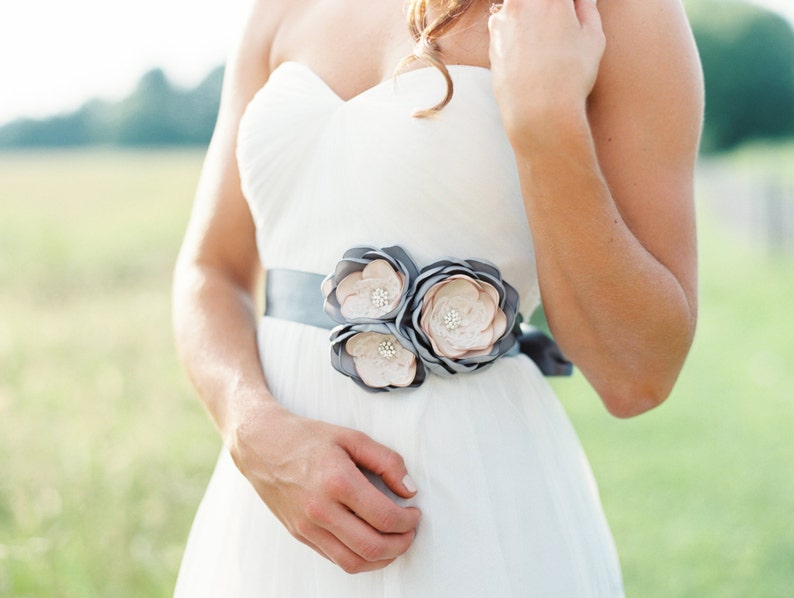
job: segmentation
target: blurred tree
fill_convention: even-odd
[[[21,119],[0,128],[0,147],[61,147],[94,144],[113,144],[129,146],[150,146],[180,144],[204,145],[209,141],[218,112],[224,67],[217,67],[195,89],[185,91],[172,86],[161,69],[156,69],[144,74],[132,95],[116,104],[92,100],[75,112],[43,120]]]
[[[135,91],[120,103],[118,109],[115,136],[116,141],[123,145],[159,145],[177,142],[181,142],[182,116],[179,111],[179,98],[177,92],[169,83],[164,72],[160,69],[155,69],[143,75]]]
[[[11,123],[0,129],[0,147],[59,147],[85,145],[97,142],[98,131],[102,128],[97,122],[105,107],[101,102],[93,101],[74,113],[58,116],[45,120],[20,119]]]
[[[116,141],[122,145],[204,144],[209,141],[217,116],[223,73],[223,67],[214,69],[194,90],[185,91],[174,88],[168,81],[163,71],[159,69],[152,70],[142,77],[135,92],[120,104],[116,126]]]
[[[706,116],[703,141],[703,151],[716,151],[728,149],[750,139],[783,137],[794,134],[794,30],[789,23],[777,14],[754,5],[733,0],[688,0],[687,8],[703,65],[706,91]]]
[[[186,94],[183,102],[185,112],[190,115],[189,122],[184,133],[185,142],[190,143],[204,144],[208,142],[213,132],[218,113],[224,72],[224,68],[220,66],[210,72],[198,86]]]

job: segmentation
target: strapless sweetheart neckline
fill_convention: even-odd
[[[368,87],[348,98],[342,96],[321,76],[311,67],[299,61],[289,60],[281,63],[271,71],[271,77],[280,70],[291,70],[302,72],[312,79],[323,89],[341,103],[348,104],[378,91],[386,87],[390,84],[397,85],[402,82],[418,78],[425,77],[429,74],[441,78],[441,73],[434,67],[422,67],[403,72]],[[456,74],[453,78],[456,82],[461,73],[471,73],[486,78],[490,84],[491,70],[485,67],[476,65],[459,64],[446,66],[449,71]]]

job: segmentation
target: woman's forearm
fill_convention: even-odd
[[[663,401],[671,391],[692,341],[696,317],[697,274],[693,192],[694,167],[703,109],[702,88],[695,47],[681,5],[673,0],[646,0],[634,3],[580,0],[569,2],[510,0],[490,19],[491,39],[490,53],[495,95],[517,161],[527,215],[534,238],[541,291],[550,326],[562,348],[587,377],[613,414],[626,417],[644,412]]]
[[[230,444],[241,418],[275,405],[268,391],[259,360],[256,337],[256,306],[251,293],[238,285],[221,271],[210,266],[181,263],[177,265],[174,281],[174,294],[173,319],[177,346],[181,361],[226,443]]]
[[[696,299],[670,270],[643,246],[622,217],[599,167],[594,143],[585,113],[573,116],[567,111],[557,123],[547,120],[549,135],[538,126],[534,135],[515,147],[525,205],[536,248],[539,278],[549,324],[561,347],[583,372],[603,398],[608,409],[619,416],[635,415],[655,406],[669,394],[692,341],[696,316]]]

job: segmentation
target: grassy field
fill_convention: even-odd
[[[129,153],[110,150],[74,153],[0,155],[0,486],[0,596],[166,596],[171,593],[184,541],[220,445],[215,433],[180,371],[172,347],[169,319],[169,278],[202,157],[196,152]],[[702,308],[697,342],[673,397],[657,411],[630,421],[610,419],[580,376],[555,383],[591,458],[622,559],[628,596],[637,598],[714,597],[788,597],[794,589],[794,328],[794,257],[774,256],[720,229],[710,211],[701,210]],[[753,157],[736,158],[753,168]]]
[[[173,353],[169,321],[169,278],[201,160],[199,153],[146,154],[101,152],[86,154],[0,156],[0,458],[0,596],[165,596],[171,590],[185,536],[219,444],[212,428],[181,375]]]

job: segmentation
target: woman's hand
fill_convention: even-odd
[[[415,507],[402,508],[372,485],[360,469],[368,470],[380,476],[391,491],[403,498],[411,498],[417,492],[400,455],[359,432],[297,416],[268,401],[268,406],[239,426],[229,444],[233,459],[267,505],[293,536],[350,573],[355,573],[383,568],[408,549],[413,541],[420,514]]]
[[[490,17],[490,59],[495,94],[510,141],[526,140],[528,136],[541,134],[546,126],[573,115],[584,116],[586,100],[594,86],[605,46],[605,39],[598,10],[594,0],[506,0],[501,10]]]

